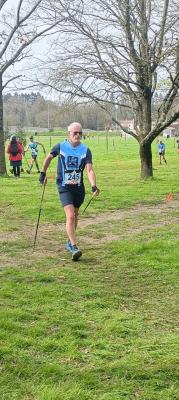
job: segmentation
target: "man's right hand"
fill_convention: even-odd
[[[42,185],[43,184],[47,182],[46,173],[45,172],[41,172],[40,174],[39,181]]]

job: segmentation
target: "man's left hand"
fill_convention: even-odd
[[[99,195],[100,191],[98,187],[95,185],[93,186],[92,187],[92,191],[96,196]]]

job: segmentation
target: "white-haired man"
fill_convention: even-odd
[[[68,238],[69,239],[66,245],[66,249],[72,253],[72,260],[76,261],[81,257],[82,253],[77,244],[75,231],[77,227],[79,209],[84,201],[85,195],[85,189],[83,181],[83,170],[86,168],[88,178],[92,188],[92,192],[96,195],[99,195],[99,190],[96,185],[96,178],[92,164],[92,154],[89,148],[81,142],[82,132],[82,128],[81,124],[77,122],[72,122],[68,128],[68,140],[64,140],[64,141],[55,145],[44,161],[42,171],[39,180],[41,184],[44,184],[46,177],[46,172],[51,161],[54,157],[58,156],[57,175],[57,184],[59,196],[62,205],[66,216],[66,230]]]

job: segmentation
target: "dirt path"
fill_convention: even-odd
[[[141,215],[146,215],[146,216],[150,214],[158,215],[163,221],[164,223],[166,217],[171,214],[178,209],[179,205],[179,196],[178,199],[173,200],[169,203],[166,202],[166,201],[160,204],[154,205],[144,205],[138,204],[128,209],[113,210],[96,215],[93,216],[86,220],[87,219],[82,219],[80,222],[80,226],[85,227],[93,223],[101,224],[105,222],[113,221],[119,220],[119,221],[127,219],[132,219],[137,216],[143,214]]]
[[[170,202],[164,201],[162,203],[155,205],[148,205],[138,204],[128,209],[112,210],[88,217],[79,217],[79,230],[80,242],[84,244],[89,241],[89,235],[90,237],[90,243],[97,247],[100,243],[109,242],[116,240],[122,240],[127,237],[142,233],[145,230],[149,229],[149,231],[174,223],[179,220],[177,214],[179,202],[179,196]],[[45,248],[45,252],[51,253],[50,247],[55,251],[59,251],[56,249],[62,249],[64,245],[59,245],[60,242],[65,240],[65,228],[64,223],[59,223],[53,224],[47,223],[40,224],[38,234],[38,251],[39,251]],[[13,243],[13,242],[24,238],[31,243],[31,249],[36,226],[36,224],[31,225],[28,221],[25,225],[22,224],[15,230],[0,233],[0,243]],[[7,209],[4,213],[0,213],[1,220],[4,218],[8,218],[9,211]],[[100,227],[102,233],[96,237],[96,230],[100,231]]]

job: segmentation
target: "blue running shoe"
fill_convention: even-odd
[[[77,261],[82,255],[82,253],[80,249],[75,245],[71,245],[72,260],[75,261]]]
[[[71,248],[72,246],[70,241],[68,241],[65,246],[66,250],[70,251],[71,253],[72,249]]]

